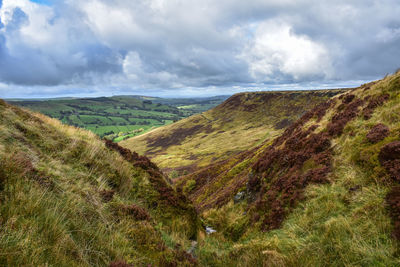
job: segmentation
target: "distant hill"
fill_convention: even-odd
[[[178,108],[185,116],[189,116],[206,111],[218,105],[231,96],[229,95],[220,95],[222,96],[204,97],[182,98],[164,98],[156,97],[136,96],[132,96],[142,100],[150,100],[154,103],[172,106]]]
[[[277,136],[287,127],[308,110],[320,103],[345,90],[321,90],[317,91],[262,92],[242,93],[234,95],[218,106],[208,111],[182,120],[167,126],[156,129],[146,134],[122,141],[121,145],[148,156],[164,170],[169,172],[176,170],[180,174],[228,157],[251,148]]]
[[[139,96],[115,96],[111,97],[81,98],[29,99],[31,100],[13,99],[8,100],[10,103],[42,113],[53,118],[57,118],[66,124],[87,129],[102,137],[106,137],[117,142],[130,137],[142,134],[152,129],[169,124],[173,122],[197,113],[202,112],[221,103],[226,97],[218,97],[186,99],[169,99]]]
[[[0,266],[127,266],[126,261],[135,266],[191,266],[195,264],[195,259],[184,251],[192,245],[190,239],[196,239],[199,224],[195,210],[183,195],[174,191],[155,165],[146,158],[126,150],[111,141],[103,142],[91,132],[62,124],[58,121],[39,114],[35,114],[7,104],[0,99]]]

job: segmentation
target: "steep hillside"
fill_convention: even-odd
[[[121,145],[149,157],[165,171],[170,171],[174,169],[181,173],[205,166],[217,160],[225,159],[233,155],[251,148],[268,139],[270,140],[282,133],[284,129],[297,119],[304,113],[316,105],[343,91],[344,90],[330,90],[327,91],[266,92],[236,94],[215,108],[201,114],[192,116],[173,124],[152,131],[146,134],[123,141]]]
[[[11,106],[0,100],[0,266],[127,266],[160,266],[195,265],[195,260],[184,251],[191,245],[190,239],[195,240],[198,230],[198,220],[194,209],[183,195],[174,191],[166,181],[156,166],[147,159],[129,151],[111,142],[103,142],[90,132],[62,124],[58,121]]]
[[[305,114],[288,128],[276,139],[267,141],[256,148],[212,165],[179,179],[176,185],[191,198],[209,226],[216,228],[217,232],[201,242],[198,254],[200,263],[204,265],[223,266],[235,265],[248,266],[399,266],[400,260],[397,240],[400,236],[400,185],[400,72],[379,81],[364,85],[324,102]]]

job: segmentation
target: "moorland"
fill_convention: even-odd
[[[269,120],[263,134],[267,136],[272,128],[280,130],[261,140],[253,140],[247,149],[216,158],[172,179],[147,157],[124,147],[124,143],[112,142],[84,129],[68,125],[44,115],[0,101],[0,265],[9,266],[245,266],[400,266],[400,71],[379,80],[319,98],[312,104],[294,93],[292,104],[286,100],[275,106],[272,114],[249,104],[248,100],[259,99],[260,93],[247,93],[234,96],[215,108],[222,114],[236,111],[235,116],[262,119],[276,113],[276,118]],[[223,149],[225,144],[235,142],[226,137],[218,139],[218,134],[224,135],[228,128],[217,128],[222,123],[209,123],[207,127],[215,138],[213,145]],[[203,130],[203,126],[195,126],[191,117],[163,127],[171,133],[185,126],[185,122],[191,123],[188,127]],[[180,141],[171,143],[173,147],[186,146],[197,131],[180,131]],[[288,118],[287,106],[296,107],[296,101],[301,107]],[[158,144],[170,144],[164,135],[159,135]],[[254,128],[238,128],[244,137]]]
[[[346,90],[347,89],[332,89],[330,90],[295,91],[272,91],[235,94],[218,106],[207,111],[189,117],[167,126],[156,129],[136,137],[124,140],[121,145],[148,157],[173,178],[185,173],[192,172],[200,167],[206,166],[216,161],[224,160],[238,153],[251,149],[267,140],[271,140],[279,135],[290,125],[311,108]]]

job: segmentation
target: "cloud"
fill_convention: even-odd
[[[72,22],[76,15],[66,16],[59,16],[53,7],[44,6],[24,0],[3,1],[1,12],[1,20],[4,26],[0,33],[0,78],[3,82],[22,85],[45,85],[49,86],[72,83],[85,80],[88,84],[92,83],[90,77],[92,73],[103,74],[121,72],[121,55],[113,50],[94,39],[89,29],[82,23],[75,24]]]
[[[69,94],[73,91],[64,88],[87,88],[82,91],[108,94],[119,91],[169,92],[186,90],[192,92],[221,92],[233,91],[237,88],[270,88],[274,86],[318,86],[346,84],[353,80],[366,80],[375,79],[397,69],[400,56],[400,3],[396,0],[319,1],[315,0],[250,0],[245,2],[237,0],[204,1],[192,0],[86,0],[29,1],[25,0],[2,0],[0,4],[0,82],[14,88],[34,87],[46,94],[53,90],[55,94],[60,94],[63,87]],[[4,95],[4,90],[0,88],[0,94]]]
[[[323,45],[313,41],[305,35],[296,35],[293,31],[291,26],[285,23],[281,23],[274,21],[267,21],[258,25],[253,38],[246,47],[241,57],[245,59],[249,66],[252,77],[261,82],[265,81],[276,82],[283,79],[284,81],[291,80],[295,82],[319,79],[323,79],[329,76],[332,69],[328,51]]]

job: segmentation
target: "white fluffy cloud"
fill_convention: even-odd
[[[247,1],[231,0],[167,0],[58,0],[49,5],[38,4],[28,0],[3,0],[0,4],[0,91],[0,97],[11,96],[8,88],[15,88],[12,96],[24,96],[25,92],[33,92],[37,95],[46,94],[72,94],[77,87],[79,92],[111,94],[121,90],[125,92],[144,90],[155,92],[159,90],[174,92],[178,89],[193,92],[216,92],[223,93],[246,88],[268,89],[271,85],[285,87],[289,85],[323,87],[327,84],[348,84],[350,80],[368,80],[377,78],[398,68],[400,56],[400,3],[396,0],[319,1],[315,0],[251,0]],[[29,86],[37,89],[24,90],[20,89]]]
[[[259,24],[254,34],[254,38],[252,38],[241,56],[248,64],[251,75],[258,81],[276,81],[282,77],[285,79],[291,79],[296,82],[305,80],[322,79],[329,76],[332,70],[330,59],[330,55],[324,45],[316,42],[304,35],[296,35],[293,31],[290,25],[273,21],[267,21]]]

